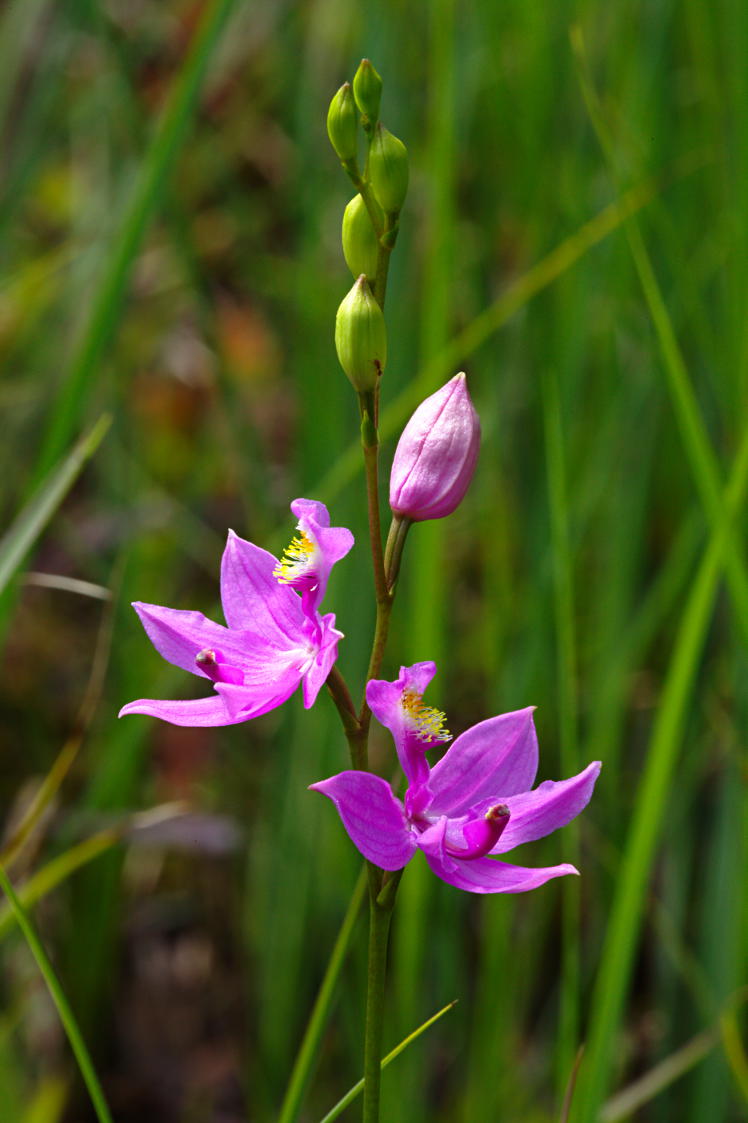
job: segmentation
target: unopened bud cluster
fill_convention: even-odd
[[[335,331],[335,344],[340,364],[359,395],[378,397],[380,378],[387,360],[387,334],[382,308],[387,259],[397,235],[398,218],[408,191],[409,170],[406,146],[379,121],[383,81],[369,60],[363,59],[351,83],[345,83],[332,99],[327,118],[329,140],[358,192],[345,207],[342,225],[342,244],[345,261],[356,281],[338,308]],[[452,513],[464,497],[475,470],[480,440],[480,424],[468,392],[465,375],[460,373],[420,405],[407,424],[396,449],[390,480],[390,504],[396,525],[406,530],[412,522],[441,518]],[[368,426],[365,447],[376,441],[376,406],[366,408],[362,418]],[[363,133],[366,151],[363,174],[358,162],[359,125]]]
[[[379,114],[383,82],[370,60],[363,59],[351,83],[345,83],[332,98],[327,117],[327,126],[330,142],[357,190],[345,209],[342,226],[342,243],[345,260],[356,282],[337,310],[335,338],[336,348],[341,366],[359,394],[375,391],[386,360],[386,330],[382,309],[387,260],[397,234],[398,216],[405,199],[408,183],[408,159],[405,146],[380,123]],[[358,163],[358,126],[363,130],[366,148],[363,174]]]

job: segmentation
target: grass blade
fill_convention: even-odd
[[[297,1117],[302,1098],[316,1058],[320,1042],[330,1011],[335,989],[364,897],[366,885],[366,870],[363,868],[355,887],[308,1022],[306,1030],[294,1064],[278,1118],[278,1123],[292,1123]]]
[[[149,223],[157,209],[164,193],[166,181],[187,133],[207,68],[227,19],[237,0],[213,0],[207,6],[193,39],[190,51],[146,154],[107,263],[105,274],[97,287],[89,318],[72,361],[68,377],[59,394],[36,468],[35,479],[46,472],[67,442],[83,406],[87,391],[118,319],[133,265]]]
[[[0,884],[8,900],[11,909],[43,977],[56,1007],[92,1102],[99,1123],[114,1123],[88,1051],[75,1018],[49,958],[35,930],[4,869],[0,865]]]
[[[566,461],[558,377],[554,370],[546,370],[543,379],[542,399],[551,530],[554,611],[556,638],[556,659],[561,773],[565,776],[575,775],[578,770],[577,728],[577,667],[572,554],[569,531],[569,512]],[[580,966],[579,933],[580,896],[578,885],[566,885],[562,902],[562,929],[560,1019],[557,1049],[557,1087],[563,1095],[579,1047],[580,1013]],[[579,822],[569,824],[566,836],[566,852],[571,863],[576,865],[579,855]]]
[[[675,764],[692,686],[710,621],[729,536],[729,518],[733,519],[742,505],[748,485],[748,433],[744,436],[725,495],[725,512],[718,528],[712,533],[690,593],[674,643],[672,655],[633,812],[633,819],[616,885],[611,917],[603,950],[601,964],[593,996],[586,1056],[572,1118],[582,1123],[593,1123],[603,1099],[611,1066],[615,1033],[622,1009],[643,912],[648,879]]]
[[[742,627],[744,639],[748,641],[748,571],[742,543],[729,522],[722,521],[722,502],[720,470],[717,458],[704,425],[682,353],[636,215],[626,217],[624,228],[632,256],[659,345],[668,388],[684,447],[698,492],[711,527],[727,526],[729,548],[725,556],[726,575],[730,592],[735,602],[737,623]],[[576,27],[572,34],[572,42],[578,62],[580,84],[591,121],[608,162],[613,182],[618,181],[614,150],[605,118],[588,72],[581,28]]]
[[[4,589],[61,503],[87,461],[95,452],[111,423],[110,415],[103,415],[90,431],[78,443],[57,468],[52,471],[0,540],[0,594]]]
[[[122,841],[124,831],[112,829],[98,832],[66,850],[41,868],[25,882],[17,895],[25,909],[29,909],[79,869],[92,861],[118,843]],[[13,926],[14,913],[11,907],[0,909],[0,940],[4,937]]]
[[[456,1005],[457,1000],[453,1000],[436,1013],[402,1041],[389,1053],[382,1059],[381,1066],[383,1070],[401,1053],[424,1032]],[[364,1080],[360,1079],[323,1118],[319,1123],[331,1123],[362,1093],[364,1086]]]
[[[718,1044],[721,1036],[725,1053],[730,1056],[734,1042],[733,1031],[737,1031],[736,1022],[736,1007],[743,1005],[746,999],[745,989],[731,996],[717,1024],[697,1034],[677,1050],[632,1083],[610,1098],[601,1109],[599,1117],[600,1123],[619,1123],[626,1119],[707,1057]],[[748,1090],[747,1069],[744,1069],[743,1090]],[[740,1084],[742,1079],[732,1064],[736,1080]],[[737,1048],[742,1054],[742,1046],[738,1037]]]
[[[629,1118],[638,1110],[705,1058],[717,1045],[719,1036],[715,1028],[701,1032],[637,1080],[609,1099],[600,1112],[600,1123],[618,1123]]]

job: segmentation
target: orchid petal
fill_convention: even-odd
[[[250,686],[219,682],[215,683],[215,689],[222,699],[226,709],[233,721],[245,721],[266,713],[280,705],[288,699],[299,684],[301,676],[289,668],[284,675],[269,679],[264,683]]]
[[[368,772],[347,771],[321,782],[310,785],[311,790],[320,791],[332,800],[351,839],[363,856],[384,870],[397,870],[405,866],[416,848],[416,838],[407,823],[402,804],[394,796],[386,781]]]
[[[538,759],[537,739],[532,716],[534,707],[529,707],[492,718],[475,725],[457,738],[431,772],[429,786],[433,794],[429,810],[432,815],[448,814],[451,818],[465,813],[481,800],[499,801],[530,788],[536,775]]]
[[[230,530],[221,563],[221,595],[224,614],[230,629],[250,631],[268,645],[288,646],[288,640],[298,635],[303,619],[300,599],[292,589],[278,583],[273,574],[278,561],[272,554],[241,538]]]
[[[180,610],[136,601],[133,605],[151,642],[160,655],[170,663],[201,677],[210,677],[194,660],[202,649],[219,648],[231,663],[240,660],[244,649],[242,644],[237,641],[237,635],[224,626],[215,623],[198,611]]]
[[[129,703],[120,710],[119,717],[131,714],[141,714],[158,718],[175,725],[202,727],[231,725],[246,718],[231,716],[220,697],[215,694],[204,698],[182,701],[172,701],[148,699],[142,699]]]
[[[550,867],[532,868],[511,865],[489,858],[481,858],[470,861],[463,861],[426,855],[426,859],[432,871],[443,880],[457,888],[478,894],[499,893],[516,893],[528,891],[539,887],[549,880],[564,875],[578,874],[576,868],[568,863]]]
[[[564,826],[578,815],[589,802],[601,767],[600,762],[593,762],[579,774],[569,779],[557,782],[544,781],[536,790],[508,797],[505,801],[510,811],[510,820],[496,846],[491,850],[492,854],[504,853],[521,844],[539,839]]]

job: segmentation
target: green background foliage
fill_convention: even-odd
[[[746,641],[748,594],[745,541],[748,227],[748,8],[736,0],[522,2],[510,0],[253,3],[14,0],[0,12],[0,317],[3,513],[0,571],[16,575],[1,591],[0,784],[8,872],[29,893],[40,870],[52,884],[33,915],[85,1034],[117,1123],[235,1123],[276,1118],[305,1024],[360,865],[330,806],[305,787],[346,765],[345,744],[328,698],[305,714],[299,698],[257,721],[223,730],[181,730],[116,712],[133,697],[186,697],[194,685],[153,653],[128,603],[135,599],[216,613],[218,565],[227,527],[277,552],[292,536],[287,503],[299,494],[324,500],[360,546],[335,572],[327,600],[346,636],[340,665],[357,694],[365,672],[373,614],[355,397],[335,360],[333,314],[349,286],[338,226],[351,191],[324,133],[328,100],[365,54],[385,79],[381,118],[409,147],[412,177],[387,291],[389,357],[383,390],[384,471],[411,407],[459,369],[466,369],[484,432],[478,471],[466,500],[450,519],[417,527],[408,541],[385,672],[424,658],[440,665],[428,701],[446,710],[453,733],[495,713],[536,703],[543,780],[604,761],[596,796],[579,823],[517,855],[529,865],[574,860],[583,873],[524,896],[476,899],[440,883],[416,860],[403,878],[392,934],[387,1050],[455,997],[460,1003],[394,1062],[383,1079],[383,1120],[448,1122],[556,1120],[579,1042],[587,1041],[570,1119],[703,1123],[744,1119],[748,1093],[746,1042]],[[0,1103],[12,1123],[84,1120],[89,1108],[24,944],[7,914],[0,914]],[[360,1075],[365,925],[356,925],[300,1119],[318,1120]],[[55,468],[104,412],[113,423],[75,484],[81,457]],[[21,847],[10,844],[33,799],[47,808]],[[394,767],[390,742],[375,730],[372,759],[386,776]],[[194,813],[170,820],[179,799]],[[158,805],[157,823],[136,816]]]

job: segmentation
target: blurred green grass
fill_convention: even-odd
[[[740,612],[745,535],[739,486],[732,534],[724,529],[724,495],[746,435],[748,249],[744,197],[748,157],[748,15],[743,4],[558,3],[310,4],[32,2],[8,4],[0,15],[0,317],[3,513],[8,525],[49,468],[106,409],[114,426],[5,598],[0,794],[6,819],[49,768],[76,724],[103,615],[99,602],[32,583],[38,571],[112,587],[116,597],[106,683],[79,757],[48,822],[12,871],[19,881],[113,815],[180,798],[244,831],[237,851],[130,842],[61,885],[34,913],[90,1042],[117,1121],[206,1123],[273,1118],[359,866],[335,818],[305,787],[345,763],[334,711],[324,699],[307,715],[298,703],[228,731],[176,730],[115,713],[131,697],[190,690],[151,650],[127,604],[134,599],[212,610],[225,528],[275,549],[290,536],[289,499],[314,494],[365,542],[365,503],[356,458],[337,463],[356,436],[356,411],[331,342],[334,312],[349,283],[338,241],[348,190],[323,130],[328,98],[366,54],[384,76],[383,120],[409,146],[413,179],[387,293],[390,357],[383,394],[390,444],[418,398],[465,365],[485,433],[478,473],[464,505],[449,520],[417,528],[408,545],[386,670],[425,657],[440,663],[430,700],[447,711],[453,733],[497,711],[537,703],[543,779],[597,757],[605,762],[595,799],[579,824],[521,856],[532,865],[570,859],[578,848],[581,883],[487,901],[461,896],[413,864],[403,881],[393,935],[388,1049],[453,997],[460,1004],[389,1067],[382,1084],[386,1120],[555,1120],[577,1040],[589,1039],[571,1119],[596,1120],[601,1102],[716,1025],[712,1049],[629,1118],[704,1123],[745,1118],[746,1020],[724,1021],[724,1011],[747,980],[745,619]],[[87,1108],[20,942],[6,934],[1,950],[0,1099],[10,1120],[84,1119]],[[365,929],[359,926],[302,1118],[318,1119],[359,1076]],[[360,685],[373,616],[364,548],[336,572],[327,599],[346,635],[340,665]],[[374,756],[388,775],[391,749],[377,733]],[[572,34],[585,43],[586,79],[572,45]]]

